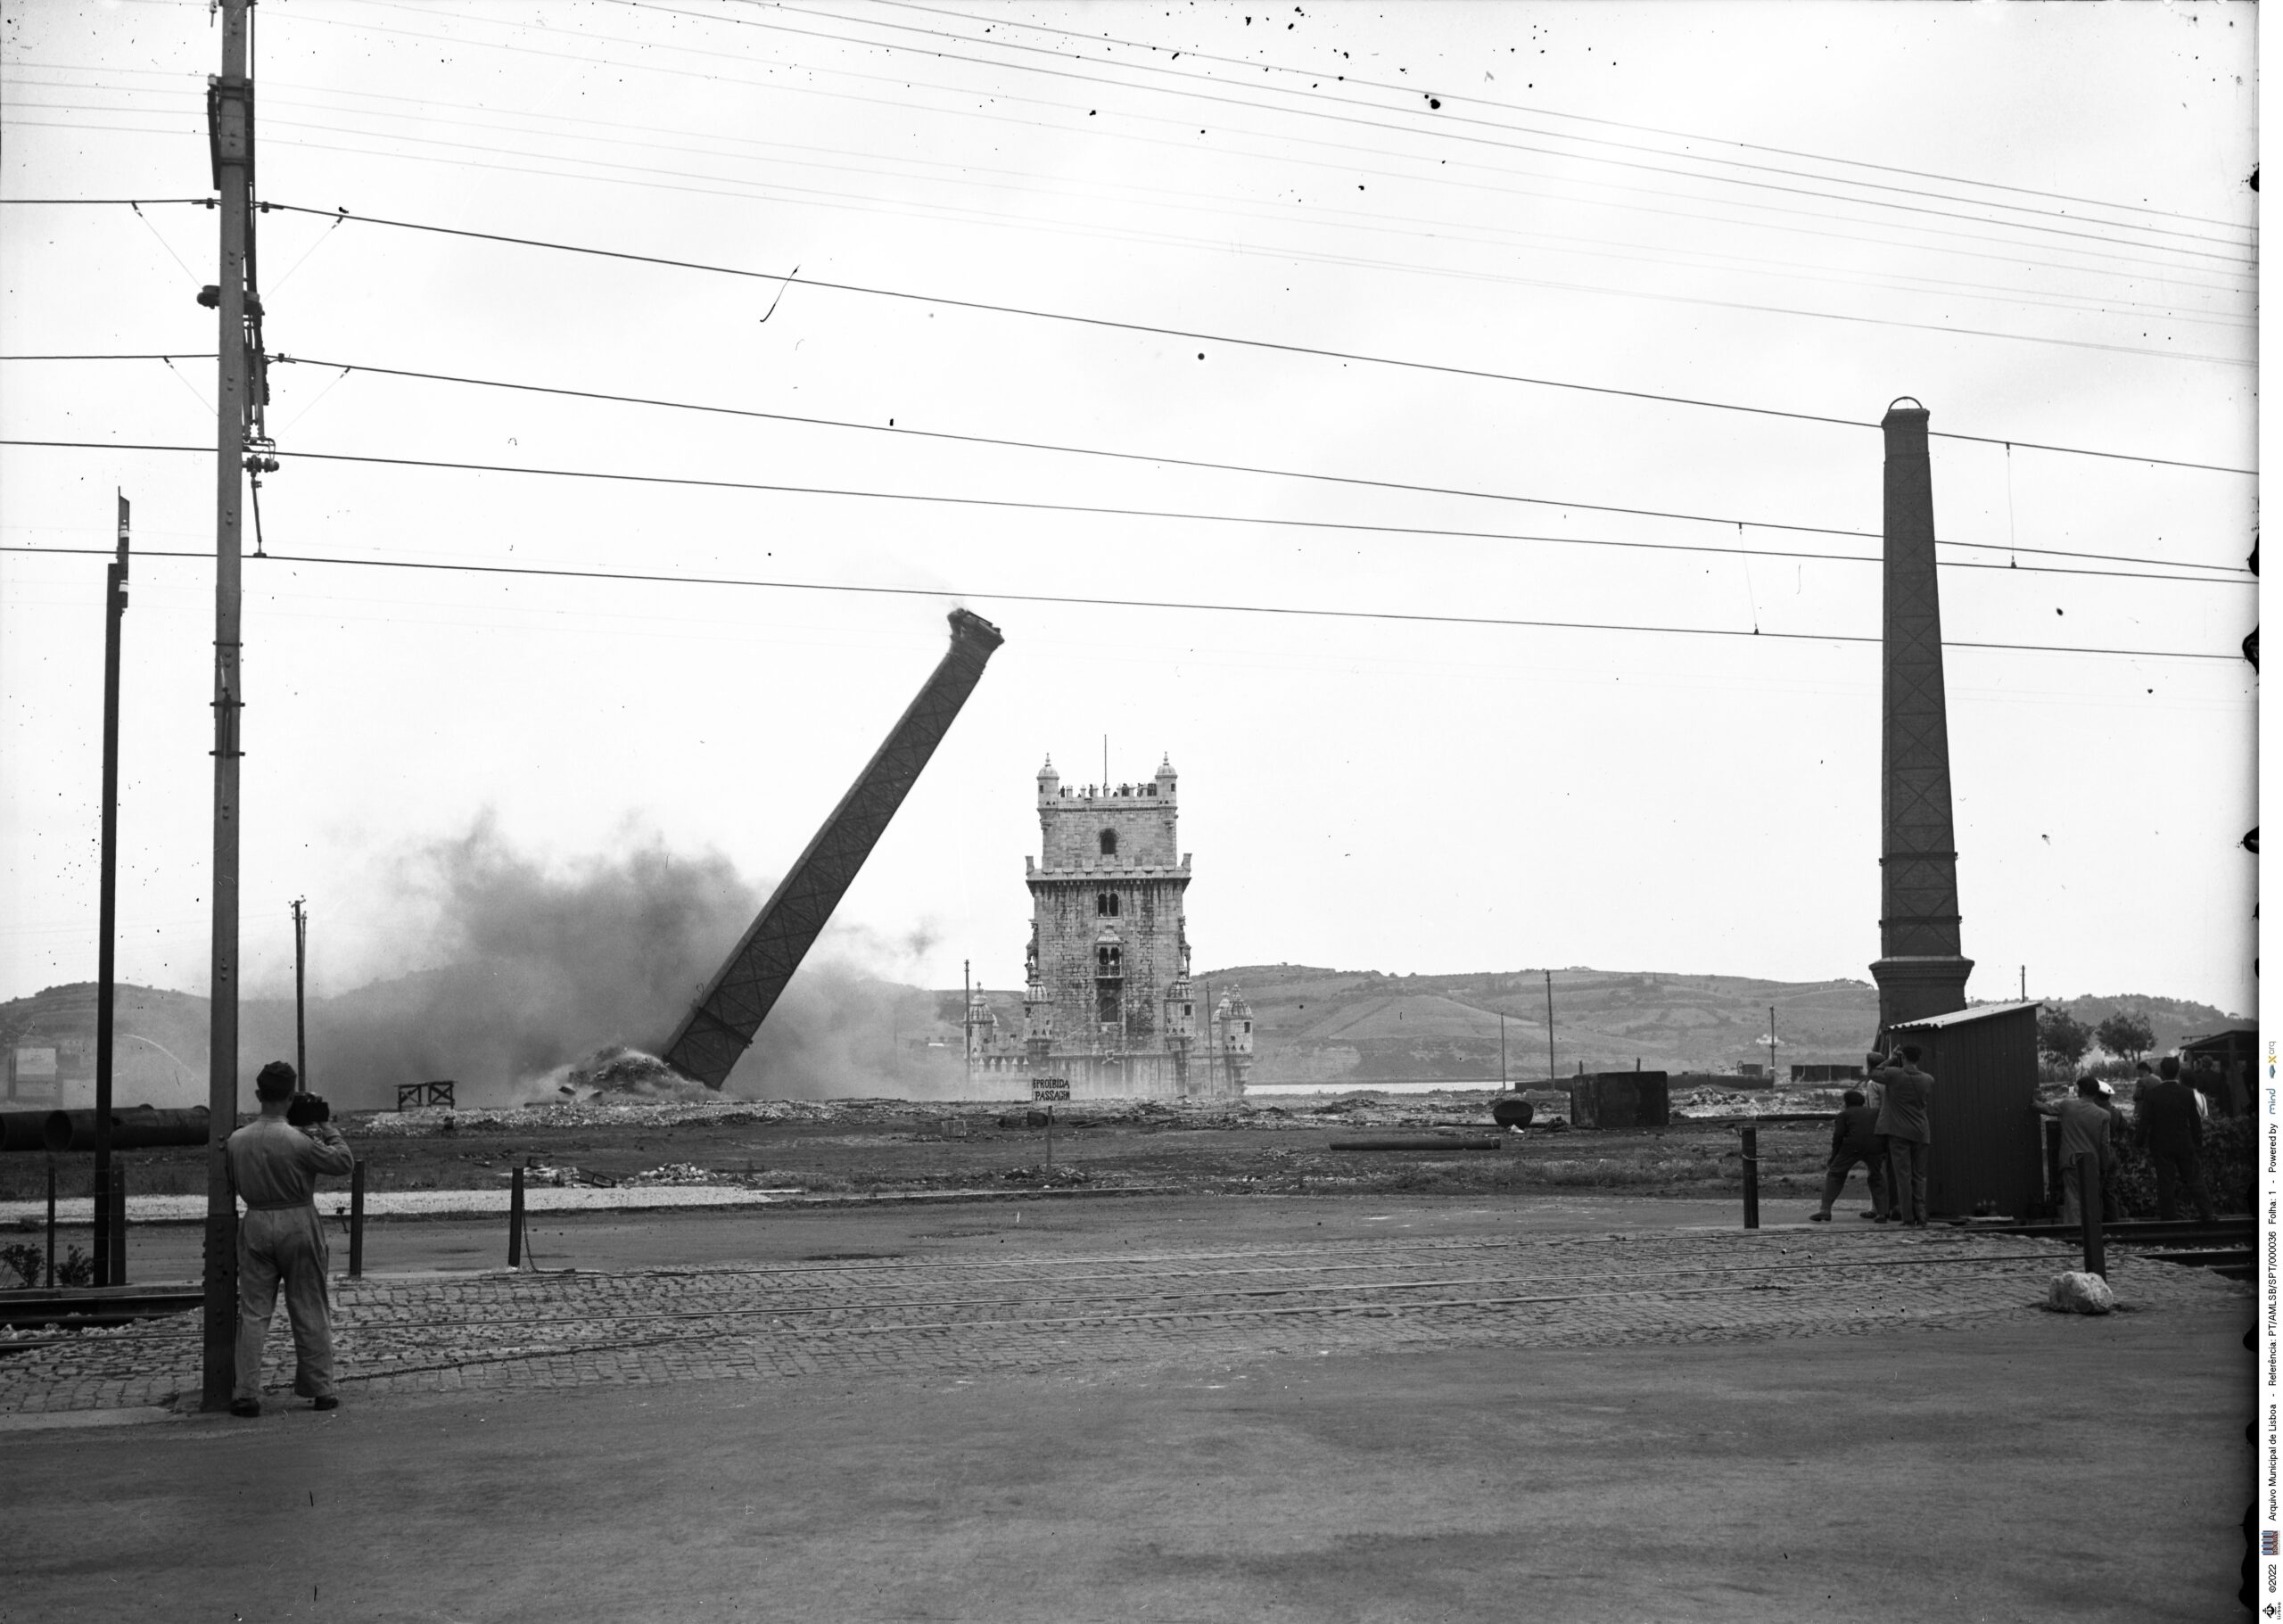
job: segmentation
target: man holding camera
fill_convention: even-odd
[[[322,1175],[347,1175],[355,1161],[322,1100],[296,1092],[297,1076],[292,1065],[276,1060],[263,1067],[255,1084],[262,1115],[231,1135],[226,1148],[232,1188],[246,1205],[238,1230],[239,1314],[232,1414],[251,1417],[261,1414],[261,1351],[282,1281],[297,1355],[294,1391],[321,1411],[336,1408],[327,1282],[328,1249],[313,1199],[316,1178]]]

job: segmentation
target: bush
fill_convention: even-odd
[[[79,1246],[72,1245],[68,1248],[66,1257],[56,1265],[56,1284],[61,1287],[78,1287],[91,1286],[94,1282],[95,1267],[92,1257],[83,1253]]]
[[[18,1242],[0,1248],[0,1265],[14,1270],[20,1277],[21,1287],[28,1289],[38,1286],[44,1271],[44,1257],[39,1248],[29,1243]]]
[[[2221,1213],[2255,1211],[2254,1137],[2250,1118],[2214,1118],[2206,1122],[2197,1167],[2216,1210]],[[2152,1158],[2143,1147],[2128,1140],[2120,1150],[2116,1185],[2122,1214],[2128,1218],[2155,1218],[2157,1215],[2156,1180]]]

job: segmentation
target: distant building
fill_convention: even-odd
[[[1232,987],[1200,1025],[1183,913],[1191,860],[1177,845],[1177,776],[1167,759],[1148,782],[1065,787],[1049,758],[1036,779],[1043,852],[1025,863],[1034,909],[1021,1035],[1001,1033],[994,1021],[971,1027],[983,1072],[1009,1071],[1067,1082],[1072,1098],[1236,1098],[1241,1094],[1253,1052],[1252,1014],[1239,991]]]

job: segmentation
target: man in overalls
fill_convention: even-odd
[[[298,1080],[293,1067],[279,1060],[263,1067],[255,1084],[262,1115],[231,1135],[226,1147],[232,1187],[246,1206],[238,1230],[239,1318],[232,1414],[251,1417],[261,1414],[261,1350],[282,1281],[298,1359],[294,1391],[321,1411],[336,1408],[327,1283],[328,1249],[313,1200],[315,1181],[320,1175],[346,1175],[353,1170],[354,1156],[330,1121],[297,1128],[286,1120]]]

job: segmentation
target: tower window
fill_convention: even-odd
[[[1120,896],[1115,892],[1105,892],[1097,894],[1097,916],[1100,918],[1117,918],[1120,913]]]
[[[1104,828],[1099,834],[1100,854],[1112,857],[1117,853],[1117,838],[1115,829]]]
[[[1122,951],[1118,946],[1104,944],[1096,948],[1096,964],[1097,1021],[1105,1025],[1123,1024],[1122,993]]]

